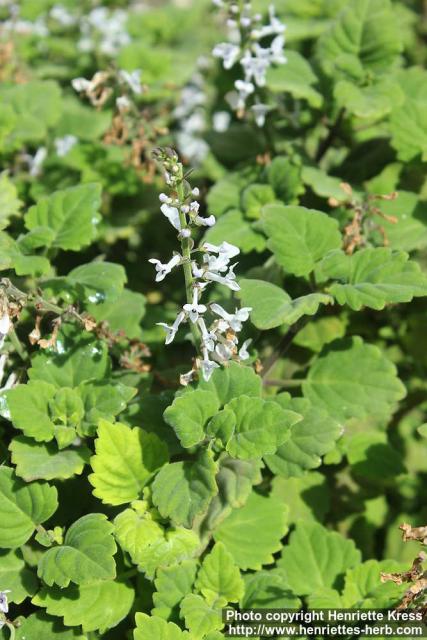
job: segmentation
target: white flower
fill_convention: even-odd
[[[267,104],[257,103],[251,106],[251,110],[254,114],[256,124],[260,127],[264,126],[267,114],[271,109]]]
[[[191,212],[198,213],[200,206],[200,204],[196,201],[192,201],[189,206],[189,209]]]
[[[172,259],[167,263],[163,264],[158,260],[153,258],[148,260],[151,263],[155,265],[156,273],[157,271],[156,277],[156,281],[159,282],[163,280],[172,270],[175,267],[180,263],[181,259],[181,255],[174,255]]]
[[[249,82],[253,79],[255,83],[258,87],[264,87],[266,83],[266,73],[270,65],[270,49],[260,47],[257,43],[254,45],[255,55],[252,55],[252,51],[246,50],[245,53],[240,62],[244,69],[246,82]]]
[[[6,594],[10,593],[10,590],[6,590],[4,591],[0,591],[0,612],[7,614],[9,610],[8,602],[8,599]]]
[[[283,52],[285,41],[284,36],[278,35],[273,41],[270,46],[270,61],[276,64],[283,64],[287,62],[287,58],[284,56]]]
[[[130,72],[123,70],[119,70],[119,76],[130,88],[132,92],[138,95],[142,94],[142,87],[140,78],[141,72],[140,70],[135,70]]]
[[[155,323],[163,328],[166,332],[166,336],[165,343],[167,345],[171,343],[174,339],[180,325],[185,318],[185,313],[181,311],[178,315],[172,326],[170,326],[165,323]]]
[[[165,202],[160,208],[162,213],[166,216],[173,227],[179,231],[181,231],[181,224],[180,220],[179,211],[176,207],[171,206]]]
[[[212,52],[213,56],[219,58],[223,59],[223,65],[224,69],[231,69],[237,61],[241,52],[240,47],[234,44],[226,42],[228,43],[221,43],[215,46]]]
[[[230,114],[226,111],[218,111],[213,114],[213,127],[214,131],[221,133],[226,131],[230,125],[231,119]]]
[[[172,198],[168,196],[164,193],[159,194],[159,198],[160,202],[170,204],[172,203]]]
[[[245,360],[249,358],[250,357],[247,348],[250,344],[252,341],[252,339],[246,339],[240,348],[239,352],[238,353],[240,360]]]
[[[56,153],[59,157],[65,157],[78,141],[78,138],[72,134],[68,134],[60,138],[55,138],[54,142]]]
[[[184,386],[188,386],[188,384],[192,382],[194,378],[196,372],[192,369],[186,373],[180,375],[180,384]]]
[[[198,226],[204,226],[211,227],[215,225],[216,221],[216,219],[214,215],[207,216],[209,217],[204,218],[200,216],[196,216],[194,219],[195,224]]]
[[[79,77],[72,80],[71,84],[75,91],[80,92],[86,91],[91,89],[93,85],[93,83],[85,78],[81,77]]]
[[[240,79],[235,81],[234,85],[237,91],[235,102],[235,109],[243,109],[245,106],[247,98],[255,91],[255,87],[253,83],[249,81],[245,81]],[[232,95],[229,99],[233,100]]]
[[[178,236],[181,239],[187,238],[191,237],[191,233],[190,229],[186,228],[181,230]]]
[[[192,192],[191,192],[194,197],[199,197],[200,193],[200,192],[199,188],[196,187],[192,189]]]
[[[252,310],[252,308],[244,307],[240,309],[236,309],[234,314],[230,314],[222,307],[218,304],[214,303],[209,306],[213,312],[227,322],[227,324],[233,331],[238,332],[242,329],[242,323],[248,320],[250,311]]]
[[[239,291],[240,287],[235,280],[235,274],[231,271],[231,275],[221,276],[217,273],[209,271],[205,271],[204,277],[208,280],[217,282],[226,286],[231,290],[235,291]]]
[[[72,26],[77,22],[76,18],[62,5],[57,5],[52,7],[49,14],[51,18],[55,20],[61,25],[65,27]]]
[[[227,361],[232,358],[236,350],[235,344],[230,340],[224,340],[220,343],[215,346],[215,352],[219,359],[223,361]]]
[[[222,241],[221,245],[215,245],[206,241],[201,247],[206,251],[212,253],[217,253],[222,256],[226,257],[230,259],[236,256],[240,253],[240,249],[234,245],[226,241]]]
[[[116,106],[118,107],[119,111],[126,111],[130,108],[131,104],[130,99],[126,96],[120,96],[116,98]]]
[[[213,351],[215,347],[216,336],[214,332],[208,330],[204,320],[200,316],[197,322],[202,334],[202,339],[204,347],[209,351]]]
[[[200,369],[201,369],[203,378],[206,382],[209,381],[215,369],[219,368],[219,364],[213,361],[209,360],[206,353],[204,359],[198,361]]]
[[[184,310],[189,317],[190,321],[194,323],[198,320],[200,314],[204,313],[207,309],[205,305],[199,303],[199,290],[197,286],[193,290],[193,298],[192,303],[188,303],[183,306]]]

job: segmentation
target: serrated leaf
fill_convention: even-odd
[[[147,509],[147,505],[142,501],[137,501],[132,504],[133,508],[125,510],[116,517],[114,522],[115,528],[115,535],[122,549],[130,554],[133,563],[138,565],[140,570],[144,572],[148,578],[152,579],[158,569],[170,566],[191,558],[200,544],[197,534],[191,530],[180,528],[170,528],[166,530],[157,522],[158,514],[154,514]]]
[[[305,184],[309,185],[315,194],[323,198],[333,198],[339,201],[344,201],[347,197],[341,186],[342,180],[334,176],[330,176],[324,171],[315,167],[303,166],[301,175]]]
[[[87,308],[89,313],[99,322],[107,322],[110,330],[114,332],[123,332],[127,337],[132,339],[141,337],[141,330],[140,323],[145,311],[145,297],[141,294],[125,288],[122,293],[113,301],[103,303],[94,305],[90,304]]]
[[[291,426],[301,419],[299,415],[291,411],[283,410],[277,403],[247,396],[240,396],[227,404],[224,409],[213,417],[208,426],[208,433],[216,434],[223,439],[227,452],[233,457],[245,460],[259,458],[269,453],[274,453],[278,447],[289,439]]]
[[[381,220],[381,225],[385,230],[387,239],[390,244],[391,248],[406,251],[413,251],[417,249],[424,249],[427,245],[427,203],[419,199],[417,194],[405,191],[400,191],[397,199],[379,202],[379,207],[384,214],[397,218],[397,223],[391,223],[385,219]]]
[[[16,428],[22,430],[25,435],[33,438],[37,441],[49,441],[53,439],[55,430],[55,426],[51,419],[49,411],[49,404],[55,395],[56,391],[56,387],[49,383],[37,380],[25,384],[21,384],[10,390],[6,394],[6,401],[11,420]]]
[[[134,599],[134,590],[128,583],[115,581],[94,581],[88,585],[71,585],[63,590],[58,587],[43,588],[31,601],[37,606],[46,608],[48,614],[63,617],[65,626],[82,626],[84,632],[98,630],[102,633],[108,629],[114,627],[128,615]]]
[[[102,262],[94,262],[82,265],[70,271],[66,279],[71,283],[78,288],[80,294],[79,299],[89,303],[95,307],[99,304],[110,301],[115,301],[121,294],[127,279],[125,270],[122,265],[104,261]]]
[[[323,101],[322,95],[312,87],[317,83],[317,78],[307,60],[301,54],[296,51],[288,50],[286,54],[287,63],[283,65],[279,65],[269,68],[267,76],[267,85],[270,90],[275,93],[288,93],[297,99],[305,99],[312,107],[316,108],[320,107]]]
[[[396,61],[403,45],[399,36],[399,27],[390,0],[350,0],[346,6],[328,30],[323,34],[318,43],[317,54],[324,71],[331,76],[340,71],[351,77],[357,77],[369,72],[378,73],[389,70]]]
[[[0,583],[3,589],[9,589],[8,601],[18,604],[22,603],[28,596],[32,596],[38,591],[38,582],[35,573],[28,568],[26,566],[20,550],[0,550]]]
[[[396,403],[405,396],[405,389],[398,377],[395,365],[387,359],[378,347],[364,343],[359,336],[333,342],[324,349],[311,367],[307,378],[303,383],[303,394],[316,406],[322,407],[334,417],[339,420],[356,417],[364,417],[369,415],[388,416]]]
[[[242,395],[258,397],[261,395],[262,383],[261,378],[254,372],[253,368],[243,366],[234,362],[230,362],[228,366],[219,368],[214,370],[213,374],[208,382],[203,380],[199,382],[198,388],[215,393],[218,399],[220,406],[223,406],[236,397]]]
[[[254,183],[245,188],[242,194],[241,199],[242,206],[248,218],[256,220],[260,218],[262,207],[267,204],[274,203],[276,200],[275,193],[272,187],[268,184],[258,183]]]
[[[209,605],[207,601],[199,595],[193,594],[188,594],[183,600],[180,607],[182,616],[185,620],[186,625],[190,630],[192,636],[197,640],[201,640],[209,633],[213,631],[222,629],[224,625],[221,614],[221,610],[213,605]]]
[[[176,397],[171,406],[167,408],[163,415],[166,422],[173,428],[183,447],[188,448],[199,444],[205,437],[205,428],[208,421],[219,409],[218,399],[214,393],[198,389],[193,392]]]
[[[223,543],[233,557],[238,567],[243,570],[250,569],[259,570],[264,564],[270,564],[274,561],[273,554],[281,549],[281,540],[285,535],[288,529],[287,524],[287,508],[273,497],[265,497],[253,492],[243,507],[233,510],[229,516],[225,519],[213,533],[214,539]]]
[[[97,380],[104,379],[110,372],[110,360],[105,342],[97,339],[91,334],[81,330],[81,328],[69,324],[59,332],[56,342],[56,348],[49,348],[33,357],[28,373],[30,380],[43,380],[59,387],[76,387],[81,383],[90,380]]]
[[[45,256],[25,255],[18,243],[4,232],[0,232],[0,270],[14,269],[18,276],[28,275],[37,276],[43,275],[49,272],[50,268],[50,262]]]
[[[345,80],[340,81],[335,85],[334,96],[339,107],[346,108],[348,112],[359,118],[365,118],[371,120],[377,120],[384,117],[391,112],[394,106],[398,106],[403,102],[404,96],[397,82],[393,81],[386,77],[364,87],[360,87],[352,83]]]
[[[154,608],[152,610],[152,615],[160,617],[168,621],[179,622],[179,605],[183,598],[192,591],[197,571],[197,560],[186,560],[179,564],[164,568],[158,570],[155,582],[156,590],[153,595]]]
[[[134,631],[134,640],[152,640],[156,637],[156,640],[191,640],[190,634],[186,631],[181,630],[177,625],[171,622],[167,622],[161,618],[156,616],[150,616],[144,613],[136,613],[135,619],[137,627]]]
[[[104,514],[91,513],[82,517],[71,525],[65,536],[63,544],[47,550],[40,560],[38,568],[38,576],[49,586],[56,584],[61,587],[66,587],[72,582],[81,585],[87,584],[97,580],[107,580],[115,578],[116,574],[115,562],[113,557],[117,549],[112,535],[113,527]]]
[[[297,333],[293,341],[297,345],[311,350],[315,352],[320,352],[323,347],[338,338],[344,337],[346,329],[346,319],[334,316],[328,316],[313,319]]]
[[[242,596],[244,591],[244,584],[238,568],[234,563],[233,557],[221,542],[217,542],[208,555],[204,558],[200,569],[197,576],[196,585],[197,590],[205,597],[209,603],[219,598],[223,599],[227,602],[238,602]]]
[[[381,311],[387,303],[409,302],[415,297],[427,295],[427,277],[422,273],[418,263],[408,260],[408,253],[393,251],[388,248],[366,248],[350,256],[340,252],[333,252],[322,261],[320,268],[324,276],[340,280],[342,282],[334,283],[328,288],[339,304],[347,304],[354,310],[360,310],[364,305]]]
[[[8,226],[10,217],[17,215],[21,207],[22,203],[18,197],[17,190],[13,182],[9,178],[6,172],[0,174],[0,229],[3,229]]]
[[[11,468],[1,466],[0,474],[0,547],[7,548],[15,548],[24,544],[31,536],[35,528],[53,515],[58,506],[56,488],[44,483],[35,482],[27,484],[15,476]]]
[[[401,567],[397,562],[390,560],[379,561],[371,559],[348,570],[345,577],[345,583],[342,595],[343,605],[345,607],[376,608],[387,609],[392,607],[398,603],[405,590],[405,586],[396,584],[391,581],[383,583],[380,578],[382,572],[397,572]]]
[[[356,434],[350,439],[346,446],[346,452],[351,469],[355,476],[365,481],[369,481],[381,484],[394,481],[396,477],[406,471],[400,451],[394,448],[388,443],[386,434],[379,432],[368,432]]]
[[[20,624],[16,632],[16,640],[38,640],[42,639],[69,640],[87,640],[87,637],[82,635],[80,631],[76,629],[66,629],[58,618],[54,618],[47,615],[42,611],[38,611],[23,619],[18,619]]]
[[[330,490],[325,475],[315,471],[311,471],[302,476],[287,478],[280,476],[275,476],[272,481],[272,486],[271,495],[287,505],[289,509],[289,524],[293,524],[299,520],[315,520],[323,522],[330,508],[331,502]]]
[[[32,230],[41,226],[51,228],[54,232],[54,237],[51,242],[50,246],[67,250],[77,251],[91,243],[95,237],[96,226],[100,219],[98,212],[101,202],[101,189],[99,184],[85,184],[54,192],[51,196],[40,199],[37,204],[30,208],[24,218],[27,229]]]
[[[243,306],[251,307],[250,321],[259,329],[266,330],[285,324],[291,325],[298,321],[302,316],[316,314],[321,304],[330,304],[334,299],[327,294],[317,293],[309,294],[292,300],[290,296],[281,288],[269,282],[255,279],[244,279],[239,282],[241,289],[239,295]]]
[[[241,211],[234,209],[223,214],[218,220],[214,227],[208,230],[204,237],[204,241],[214,244],[221,243],[226,236],[228,242],[238,247],[242,253],[249,253],[252,251],[260,252],[264,250],[266,243],[265,238],[257,229],[254,224],[245,219]]]
[[[263,216],[264,228],[269,239],[268,244],[269,249],[273,252],[278,263],[285,271],[298,276],[307,276],[314,268],[316,263],[330,251],[339,248],[342,243],[337,221],[322,212],[297,206],[267,205],[263,210]]]
[[[277,197],[284,202],[291,204],[297,203],[298,196],[305,192],[305,188],[302,182],[301,173],[301,166],[292,159],[286,156],[276,156],[268,166],[267,170],[268,180],[274,190]]]
[[[292,591],[298,595],[308,595],[323,587],[338,587],[342,582],[346,570],[357,565],[360,561],[361,555],[353,541],[345,538],[338,533],[325,529],[321,524],[304,522],[297,524],[296,530],[291,534],[289,544],[284,547],[278,565],[282,569]]]
[[[302,421],[291,426],[289,440],[278,448],[275,454],[264,457],[266,463],[273,473],[282,475],[286,477],[299,476],[303,475],[305,471],[319,467],[322,461],[321,457],[333,449],[336,441],[343,432],[343,427],[324,410],[318,407],[314,407],[305,398],[293,398],[287,401],[280,403],[282,407],[290,409],[302,415]],[[278,395],[277,400],[279,401],[282,396]]]
[[[299,608],[301,604],[300,599],[292,593],[282,572],[274,569],[269,571],[265,570],[258,571],[254,573],[249,573],[245,575],[245,591],[240,603],[240,608],[245,609],[258,609],[269,608],[267,609]]]
[[[403,103],[393,109],[390,119],[391,145],[396,149],[399,160],[408,162],[420,155],[423,161],[427,156],[427,117],[426,113],[427,97],[426,82],[427,74],[425,70],[418,67],[402,70],[396,77],[405,96]]]
[[[208,451],[203,451],[195,461],[176,462],[165,465],[158,473],[152,485],[152,500],[162,516],[171,518],[175,524],[191,527],[195,516],[202,512],[206,509],[210,499],[216,494],[218,490],[215,480],[217,465],[214,461],[212,454]]]
[[[59,450],[55,442],[45,443],[36,443],[33,439],[22,436],[18,436],[14,438],[9,447],[12,457],[12,461],[16,466],[16,474],[28,482],[35,480],[42,480],[65,479],[71,478],[72,476],[81,474],[85,465],[89,462],[91,452],[85,445]]]
[[[84,435],[95,435],[97,426],[100,419],[104,419],[113,422],[115,416],[125,410],[128,402],[133,398],[137,391],[135,388],[116,382],[113,384],[107,381],[87,382],[79,385],[78,390],[83,402],[85,413],[81,427]]]
[[[93,494],[102,500],[104,504],[118,505],[130,502],[138,497],[139,493],[150,477],[157,469],[167,462],[169,457],[167,446],[153,433],[147,433],[138,427],[132,428],[120,423],[111,423],[105,420],[100,420],[98,428],[98,436],[95,442],[95,448],[96,454],[90,459],[93,472],[88,478],[94,489]]]

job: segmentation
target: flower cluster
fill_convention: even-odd
[[[234,0],[213,0],[216,6],[228,8],[228,17],[227,24],[229,31],[229,40],[215,46],[212,53],[216,57],[222,60],[224,70],[232,69],[238,62],[242,68],[243,76],[234,82],[234,91],[227,94],[226,98],[232,109],[236,111],[239,117],[243,117],[249,101],[251,111],[258,126],[264,126],[266,116],[271,107],[262,100],[262,93],[266,83],[267,70],[273,65],[278,65],[286,63],[286,58],[283,54],[285,41],[284,33],[286,28],[276,15],[274,5],[269,6],[269,23],[264,25],[261,14],[253,13],[250,1],[244,2],[243,6]]]
[[[193,229],[214,226],[215,216],[200,216],[199,190],[191,188],[184,175],[183,167],[174,151],[170,149],[157,149],[156,156],[163,168],[165,180],[170,190],[170,194],[160,193],[161,211],[178,232],[178,238],[181,242],[181,252],[175,254],[166,264],[154,258],[149,260],[156,268],[156,281],[162,281],[175,267],[183,266],[186,285],[187,299],[172,325],[158,323],[166,332],[166,344],[170,344],[174,339],[181,324],[189,323],[199,355],[192,370],[180,377],[182,384],[188,384],[199,369],[205,380],[209,380],[215,368],[232,360],[246,360],[249,356],[247,350],[250,340],[246,340],[239,348],[238,334],[249,315],[251,308],[235,308],[234,313],[229,312],[216,303],[204,304],[202,297],[207,287],[214,282],[227,287],[232,291],[240,290],[234,271],[236,264],[232,261],[240,253],[237,247],[225,241],[218,245],[204,242],[195,249],[192,234]],[[212,317],[207,320],[208,313]]]
[[[126,27],[128,15],[124,10],[118,9],[110,10],[105,7],[96,7],[86,16],[81,19],[80,24],[81,37],[78,42],[77,46],[80,51],[87,52],[97,49],[102,53],[108,56],[113,56],[119,52],[121,48],[131,42],[131,38]]]
[[[116,98],[116,106],[120,112],[128,111],[131,106],[131,101],[128,94],[141,95],[143,91],[141,80],[141,71],[137,69],[131,72],[124,70],[120,70],[117,72],[99,71],[95,73],[91,80],[82,77],[74,78],[71,83],[76,92],[85,94],[93,106],[98,107],[103,106],[113,93],[116,88],[119,87],[119,94]]]

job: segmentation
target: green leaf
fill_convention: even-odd
[[[48,227],[54,231],[54,237],[49,245],[55,248],[77,251],[91,243],[95,239],[96,227],[100,218],[98,212],[101,202],[101,190],[99,184],[85,184],[54,192],[52,195],[40,199],[37,204],[30,208],[25,216],[25,222],[27,229],[32,230],[41,226]]]
[[[376,120],[384,117],[391,112],[394,106],[398,106],[403,102],[404,96],[397,82],[393,81],[387,77],[365,87],[360,87],[350,82],[343,80],[337,83],[334,90],[334,96],[339,107],[346,108],[348,112],[359,118],[364,118],[372,120]]]
[[[0,583],[5,590],[6,586],[9,591],[8,596],[8,601],[18,604],[22,603],[28,596],[32,596],[38,591],[38,583],[36,575],[29,569],[26,566],[20,550],[0,550]]]
[[[244,584],[238,568],[234,563],[233,557],[221,542],[217,542],[213,548],[203,561],[196,580],[196,588],[210,603],[218,598],[224,599],[227,603],[232,602],[238,602],[242,596],[244,591]]]
[[[152,610],[152,615],[174,622],[179,622],[179,605],[183,598],[192,591],[196,576],[197,568],[197,560],[187,560],[179,564],[164,568],[158,570],[155,582],[156,590],[153,595],[154,608]]]
[[[107,322],[109,329],[113,332],[123,332],[125,336],[131,339],[141,337],[141,330],[140,323],[145,311],[145,298],[142,294],[125,289],[114,301],[109,301],[98,304],[91,304],[87,305],[88,312],[99,322]]]
[[[299,195],[304,194],[305,189],[301,179],[301,166],[292,159],[285,156],[276,156],[268,166],[267,173],[269,182],[273,188],[276,195],[282,201],[290,204],[297,203]]]
[[[415,67],[401,71],[396,77],[405,96],[403,103],[394,107],[390,119],[391,144],[396,149],[399,160],[408,162],[420,155],[423,162],[427,157],[427,116],[426,112],[427,98],[426,82],[427,72],[419,67]]]
[[[215,393],[221,406],[225,405],[234,398],[242,395],[258,397],[261,395],[262,383],[261,378],[254,372],[253,368],[244,366],[230,361],[229,366],[216,369],[208,382],[203,380],[199,383],[198,388]]]
[[[78,388],[79,393],[84,405],[85,414],[81,428],[84,435],[95,435],[98,423],[101,418],[113,422],[115,416],[125,410],[128,402],[133,398],[137,391],[135,388],[116,382],[112,384],[107,381],[99,381],[82,383]]]
[[[339,248],[342,243],[337,221],[322,212],[297,206],[267,205],[263,211],[264,228],[269,239],[268,244],[269,249],[273,252],[278,263],[285,271],[298,276],[307,276],[314,268],[316,263],[331,250]]]
[[[336,587],[341,584],[346,570],[357,565],[361,559],[361,554],[355,546],[353,541],[345,538],[338,533],[325,529],[321,524],[304,522],[297,524],[296,530],[291,534],[289,544],[284,547],[278,565],[282,569],[292,591],[298,595],[308,595],[323,587]]]
[[[320,267],[324,276],[340,280],[340,283],[333,283],[329,288],[330,293],[335,297],[339,304],[347,304],[354,310],[360,310],[364,305],[377,310],[383,309],[387,303],[410,302],[414,297],[427,296],[427,277],[422,273],[418,263],[408,260],[408,255],[404,252],[394,252],[388,248],[365,248],[350,256],[340,252],[333,252],[323,260]]]
[[[308,166],[304,166],[302,170],[302,178],[305,184],[309,185],[313,192],[317,195],[323,198],[333,198],[339,201],[344,201],[347,197],[347,196],[341,186],[343,181],[336,177],[330,176],[324,171],[315,167]]]
[[[66,587],[72,582],[83,585],[99,580],[108,580],[116,577],[116,569],[115,562],[113,557],[117,549],[112,535],[113,527],[104,514],[91,513],[82,517],[71,525],[65,536],[63,544],[47,550],[40,560],[38,568],[38,575],[47,585],[52,586],[54,583],[61,587]]]
[[[269,68],[267,75],[267,87],[274,93],[287,93],[293,96],[296,100],[302,99],[306,100],[311,107],[318,108],[322,105],[323,99],[321,94],[312,87],[317,83],[317,78],[307,60],[297,51],[287,50],[286,55],[287,63],[283,65],[279,65]]]
[[[282,572],[275,570],[263,570],[253,573],[249,573],[245,575],[245,592],[240,604],[241,609],[261,609],[265,608],[274,609],[293,608],[298,609],[301,605],[301,601],[291,591]]]
[[[307,379],[303,383],[303,394],[316,406],[322,407],[334,417],[339,420],[356,417],[375,416],[389,416],[397,402],[405,396],[405,389],[398,377],[395,365],[386,358],[378,347],[364,343],[359,336],[347,339],[335,341],[323,350],[310,369]]]
[[[9,225],[9,219],[13,216],[17,216],[22,204],[18,197],[17,190],[13,182],[9,178],[6,172],[0,174],[0,229],[3,229]]]
[[[14,438],[9,447],[12,457],[12,461],[16,466],[16,474],[28,482],[35,480],[42,480],[65,479],[71,478],[72,476],[81,474],[85,465],[89,462],[90,454],[90,450],[85,445],[59,450],[57,444],[53,442],[36,444],[33,439],[22,436],[18,436]]]
[[[312,471],[298,477],[285,478],[281,476],[277,476],[273,478],[271,495],[279,500],[287,506],[289,510],[289,524],[293,524],[299,520],[305,520],[309,521],[316,520],[323,522],[331,506],[331,497],[326,475],[315,471]]]
[[[296,335],[293,342],[298,345],[319,353],[323,347],[338,338],[344,337],[346,329],[346,320],[339,317],[331,316],[314,319],[301,329]]]
[[[204,241],[214,244],[221,243],[226,236],[228,242],[238,247],[242,253],[249,253],[252,251],[260,252],[264,250],[266,245],[265,237],[258,231],[254,224],[245,219],[241,211],[234,209],[223,214],[218,220],[214,227],[211,227],[204,236]]]
[[[274,189],[268,184],[256,183],[250,185],[244,189],[241,198],[242,206],[248,218],[256,220],[260,218],[262,207],[267,204],[274,203],[276,199]]]
[[[49,441],[53,439],[54,435],[55,426],[51,419],[49,412],[49,405],[56,392],[56,387],[49,383],[39,380],[31,381],[27,384],[21,384],[10,390],[6,394],[6,400],[11,419],[15,427],[22,430],[25,435],[33,438],[37,441]]]
[[[332,24],[330,29],[324,32],[318,42],[317,52],[319,60],[324,71],[333,78],[341,71],[351,77],[362,77],[364,73],[376,73],[387,72],[395,64],[402,49],[402,45],[396,15],[389,0],[351,0]]]
[[[302,421],[291,426],[290,433],[290,439],[283,445],[279,447],[274,455],[265,456],[265,461],[273,473],[282,475],[286,477],[301,476],[305,471],[319,467],[322,461],[321,457],[333,449],[336,441],[343,432],[343,427],[322,408],[311,406],[310,402],[303,398],[294,398],[280,403],[282,407],[293,410],[303,416]],[[281,395],[275,397],[280,401]]]
[[[210,451],[203,451],[195,461],[176,462],[165,465],[156,476],[152,486],[152,494],[153,502],[163,517],[172,519],[175,524],[191,527],[195,516],[204,511],[207,507],[209,501],[218,491],[215,479],[217,466]]]
[[[111,112],[108,110],[94,110],[91,106],[87,106],[73,96],[67,96],[63,102],[63,111],[61,117],[55,129],[55,133],[57,137],[62,137],[66,135],[73,135],[82,140],[86,140],[90,141],[98,139],[109,127],[111,123]]]
[[[127,503],[137,498],[150,476],[160,467],[168,461],[168,447],[153,433],[147,433],[138,427],[132,428],[120,423],[112,423],[100,419],[98,430],[98,436],[95,442],[96,454],[90,459],[93,472],[88,478],[94,489],[93,493],[105,504],[117,505]]]
[[[215,394],[201,389],[198,389],[191,393],[176,397],[172,404],[164,413],[164,419],[174,430],[183,447],[189,448],[198,444],[205,438],[205,428],[208,421],[219,409],[218,399]]]
[[[126,509],[115,518],[115,535],[122,549],[130,554],[133,563],[138,565],[139,569],[145,573],[148,579],[152,579],[158,569],[168,567],[192,558],[200,544],[197,534],[192,530],[181,528],[170,528],[166,530],[157,522],[158,516],[157,512],[148,511],[145,501],[137,501],[132,504],[133,509]]]
[[[417,194],[405,191],[400,191],[397,199],[379,202],[379,207],[384,214],[391,216],[397,219],[397,223],[392,223],[384,219],[381,220],[381,225],[384,229],[391,248],[406,251],[412,251],[427,247],[427,219],[426,215],[427,205],[426,201],[420,201]]]
[[[58,85],[52,81],[33,81],[27,83],[4,85],[0,94],[0,101],[11,106],[16,117],[15,125],[7,140],[8,144],[18,148],[26,141],[40,141],[46,136],[47,128],[55,124],[60,116],[61,112],[61,93]]]
[[[277,403],[247,396],[239,396],[226,405],[224,409],[211,420],[208,427],[208,432],[213,434],[220,433],[219,438],[222,434],[221,430],[225,421],[229,432],[228,437],[223,439],[228,453],[233,457],[248,460],[259,457],[269,453],[274,453],[278,447],[290,438],[290,427],[302,417],[291,411],[283,410]]]
[[[235,562],[240,569],[252,569],[257,570],[266,564],[270,564],[274,561],[273,554],[281,549],[281,540],[287,532],[287,509],[276,499],[271,497],[265,497],[253,492],[243,507],[234,510],[213,533],[215,541],[222,542],[234,558]]]
[[[108,350],[105,342],[97,339],[91,334],[81,330],[81,328],[73,325],[68,325],[59,332],[55,348],[46,349],[43,353],[39,353],[34,356],[28,374],[31,380],[43,380],[59,387],[77,387],[80,383],[90,380],[97,380],[104,379],[110,371],[110,361],[108,355]]]
[[[244,279],[239,281],[241,289],[239,295],[243,306],[251,307],[250,319],[258,329],[267,330],[284,324],[291,325],[298,321],[302,316],[316,314],[321,304],[330,304],[334,299],[327,294],[317,293],[305,295],[294,300],[281,288],[269,282],[255,279]]]
[[[218,494],[210,501],[208,512],[204,521],[202,527],[210,531],[214,530],[234,508],[242,507],[246,502],[252,490],[252,486],[261,482],[262,478],[260,472],[262,464],[261,460],[252,460],[246,461],[229,457],[227,454],[223,453],[219,459],[219,470],[216,477],[218,489]]]
[[[134,640],[153,640],[154,638],[157,640],[191,640],[190,634],[186,631],[182,631],[178,626],[171,622],[167,622],[161,618],[156,616],[150,616],[144,613],[136,613],[135,619],[137,627],[134,631]]]
[[[42,256],[25,255],[21,249],[19,244],[4,232],[0,232],[0,270],[14,269],[18,276],[28,275],[37,276],[43,275],[49,272],[50,268],[50,264],[48,259]]]
[[[127,279],[125,270],[122,265],[109,262],[94,262],[82,265],[69,272],[67,280],[79,289],[80,295],[80,300],[91,303],[90,308],[92,308],[107,301],[115,301],[122,293]]]
[[[397,604],[406,589],[404,585],[398,585],[390,581],[383,583],[381,581],[381,573],[399,571],[400,567],[399,563],[392,560],[379,561],[371,559],[348,570],[345,577],[345,583],[342,598],[345,607],[376,608],[387,609],[392,607]]]
[[[380,484],[395,481],[396,477],[406,471],[400,451],[392,447],[387,441],[387,437],[385,433],[377,432],[368,432],[354,435],[346,445],[346,451],[349,463],[352,471],[355,476],[369,482],[373,481]]]
[[[78,629],[66,629],[58,619],[48,616],[42,611],[38,611],[23,619],[19,619],[20,625],[16,632],[16,640],[38,640],[42,639],[69,640],[87,640],[87,637],[82,635]]]
[[[63,617],[65,626],[82,626],[84,632],[98,630],[102,633],[108,629],[114,627],[129,614],[134,598],[134,590],[128,583],[115,581],[95,581],[86,585],[71,585],[63,590],[58,587],[43,588],[31,601],[37,606],[46,608],[48,614]]]
[[[31,536],[35,528],[53,515],[58,506],[56,488],[44,483],[35,482],[27,484],[15,476],[11,468],[3,466],[0,469],[0,547],[7,548],[15,548],[24,544]]]
[[[197,640],[202,640],[209,632],[222,629],[224,625],[222,620],[221,609],[213,605],[209,605],[200,595],[192,594],[188,594],[183,600],[181,604],[181,615],[184,617],[186,625],[190,630],[192,636]]]

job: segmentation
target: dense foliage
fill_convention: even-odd
[[[0,382],[0,636],[21,639],[219,640],[224,637],[222,607],[394,606],[408,587],[395,577],[410,567],[425,534],[407,534],[425,523],[427,346],[426,340],[427,284],[427,135],[426,8],[414,0],[280,0],[239,1],[112,2],[25,0],[0,3]],[[407,542],[403,545],[398,527],[404,522]]]

